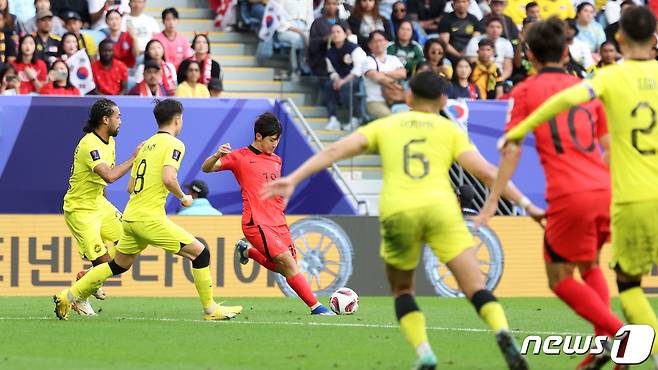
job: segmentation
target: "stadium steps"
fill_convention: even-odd
[[[254,33],[232,32],[223,32],[214,28],[214,12],[208,8],[208,2],[204,0],[149,0],[145,11],[154,17],[161,24],[161,12],[166,7],[175,7],[179,13],[178,30],[191,41],[196,32],[207,32],[213,57],[222,66],[225,92],[221,96],[228,98],[256,98],[279,99],[291,98],[322,143],[325,146],[345,136],[348,132],[324,130],[328,117],[327,110],[321,102],[317,81],[309,81],[295,82],[274,80],[289,67],[285,56],[277,55],[267,61],[266,65],[260,65],[254,56],[259,39]],[[378,215],[378,193],[381,186],[381,159],[375,155],[362,155],[351,160],[341,161],[338,166],[359,199],[367,201],[370,214]]]

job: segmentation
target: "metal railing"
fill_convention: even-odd
[[[364,215],[369,215],[368,202],[359,199],[345,178],[337,164],[333,163],[331,167],[334,176],[347,194],[355,204],[358,213]],[[291,98],[285,98],[284,101],[294,115],[298,120],[312,144],[316,146],[318,150],[324,149],[324,146],[315,133],[312,127],[308,123],[294,102]],[[363,206],[364,212],[360,212]]]

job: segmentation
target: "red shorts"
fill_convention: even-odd
[[[572,194],[562,197],[550,203],[547,212],[547,222],[544,240],[544,256],[546,262],[587,262],[596,260],[598,251],[610,238],[610,192],[606,190]]]
[[[273,260],[278,255],[287,251],[290,251],[296,260],[296,250],[292,242],[290,231],[287,225],[275,226],[269,226],[261,225],[249,226],[243,225],[243,232],[246,238],[253,247],[254,247],[269,260]]]

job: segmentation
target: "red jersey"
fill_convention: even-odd
[[[607,123],[602,103],[598,99],[573,107],[540,126],[534,130],[537,151],[546,176],[546,200],[549,202],[562,196],[575,193],[610,189],[610,179],[608,167],[603,161],[597,139],[607,134]],[[527,79],[515,87],[510,95],[512,107],[510,119],[504,130],[509,131],[553,95],[562,90],[581,82],[578,78],[567,74],[561,69],[545,68],[538,74]]]
[[[279,178],[281,174],[281,158],[275,154],[268,155],[251,146],[234,151],[221,158],[221,170],[231,170],[241,187],[241,191],[243,202],[242,224],[246,226],[257,225],[278,226],[286,224],[284,210],[283,199],[279,197],[263,201],[260,197],[259,192],[267,182],[273,181]]]
[[[135,67],[136,62],[136,57],[132,54],[133,43],[134,41],[131,35],[127,32],[122,32],[116,42],[109,37],[114,43],[114,58],[122,62],[129,68]]]
[[[15,62],[13,63],[15,67],[19,77],[20,81],[19,94],[24,95],[29,94],[33,92],[37,92],[33,82],[27,76],[24,71],[26,67],[30,67],[36,71],[37,75],[36,79],[40,81],[46,81],[47,77],[48,70],[46,65],[44,61],[40,59],[37,59],[35,64],[27,63],[21,63]]]
[[[115,58],[112,62],[112,66],[108,69],[104,67],[100,60],[95,61],[92,65],[92,72],[98,93],[104,95],[120,95],[121,91],[121,82],[128,82],[128,69],[125,64]]]
[[[78,88],[72,86],[68,88],[64,87],[55,87],[53,82],[49,82],[42,87],[40,91],[39,90],[40,95],[61,95],[82,96]]]

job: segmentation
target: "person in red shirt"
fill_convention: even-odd
[[[270,270],[284,275],[289,285],[306,304],[314,315],[335,315],[318,301],[303,274],[299,270],[296,260],[296,251],[284,213],[283,198],[261,200],[259,193],[264,184],[278,179],[281,175],[281,158],[274,153],[280,139],[282,131],[281,124],[275,116],[269,112],[261,115],[256,120],[254,126],[255,139],[250,146],[231,152],[229,144],[221,145],[217,152],[207,158],[202,167],[203,172],[232,171],[240,185],[243,201],[242,228],[245,237],[253,247],[241,243],[237,245],[242,264],[247,264],[249,257]]]
[[[127,67],[131,68],[135,66],[136,62],[136,58],[140,52],[137,41],[137,37],[133,34],[121,31],[122,17],[118,10],[112,9],[107,12],[106,17],[106,22],[108,25],[109,34],[107,38],[113,42],[114,50],[114,58],[124,63]]]
[[[614,336],[623,324],[610,309],[609,291],[603,274],[598,264],[600,249],[610,236],[610,177],[607,162],[609,143],[607,124],[602,102],[596,100],[574,107],[535,129],[536,148],[546,176],[546,197],[548,204],[544,242],[544,257],[550,287],[558,297],[594,326],[596,335]],[[538,73],[516,86],[510,94],[512,108],[511,117],[505,129],[509,131],[554,94],[581,82],[579,78],[567,74],[563,68],[568,52],[565,23],[555,17],[534,24],[527,34],[526,40],[530,48],[528,55]],[[502,149],[502,156],[497,178],[477,222],[484,222],[495,213],[498,199],[502,190],[513,174],[521,154],[520,143],[507,143]],[[577,368],[598,368],[611,359],[609,355],[603,354],[596,357],[589,355]],[[576,270],[580,272],[583,282],[578,281],[573,277]],[[604,155],[600,153],[599,146],[604,150]]]
[[[67,63],[60,59],[57,59],[52,63],[48,78],[51,82],[46,83],[39,92],[42,95],[64,95],[81,96],[80,90],[71,84],[69,76],[70,72]]]
[[[47,75],[47,67],[44,61],[36,57],[36,44],[34,36],[30,34],[26,34],[20,39],[18,56],[13,64],[16,68],[20,81],[19,94],[24,95],[39,91],[45,82]]]
[[[125,95],[127,91],[128,69],[126,65],[120,61],[114,58],[114,46],[111,40],[105,39],[99,44],[99,55],[100,59],[92,64],[92,71],[96,87],[97,94],[102,95]]]

